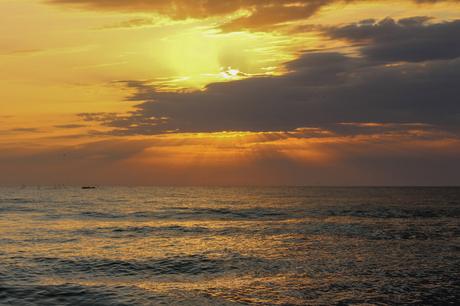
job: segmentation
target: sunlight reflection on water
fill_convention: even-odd
[[[436,304],[455,303],[459,298],[460,252],[460,188],[102,188],[84,191],[77,188],[0,188],[0,304],[15,305],[110,305],[205,304],[232,305],[248,304],[279,305],[356,304],[360,303],[389,304],[401,303]]]

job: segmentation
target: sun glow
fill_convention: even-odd
[[[168,36],[155,41],[148,49],[155,58],[162,59],[158,65],[164,66],[169,76],[157,82],[163,85],[169,81],[168,87],[172,89],[197,88],[204,88],[207,84],[224,80],[233,80],[252,75],[266,74],[268,69],[281,69],[283,62],[291,56],[290,51],[285,49],[286,42],[281,40],[275,34],[242,32],[234,33],[222,33],[216,30],[200,27],[192,27],[182,31],[177,31]]]

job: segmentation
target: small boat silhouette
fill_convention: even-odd
[[[86,189],[84,190],[89,189],[96,189],[96,187],[94,186],[84,186],[82,187],[80,188],[82,189]]]

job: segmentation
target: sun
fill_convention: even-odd
[[[225,69],[226,68],[221,68],[221,72],[220,75],[225,79],[231,80],[233,79],[237,79],[244,75],[239,71],[241,70],[236,69],[231,68],[233,67],[228,67]]]

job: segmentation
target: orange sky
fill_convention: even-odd
[[[280,0],[196,1],[50,0],[0,0],[0,184],[239,185],[460,185],[460,109],[457,102],[460,60],[460,1],[362,1]]]

